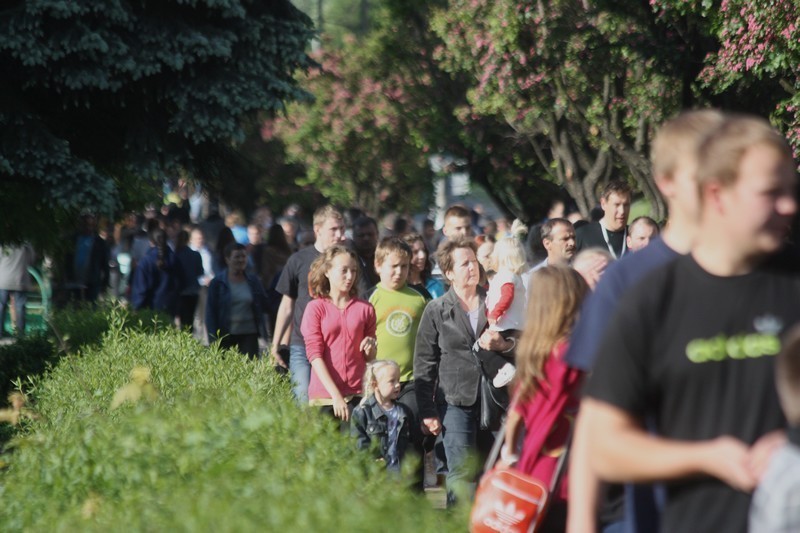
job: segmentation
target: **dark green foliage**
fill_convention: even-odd
[[[119,330],[155,331],[169,327],[168,317],[149,311],[131,312],[109,308],[87,308],[72,308],[56,311],[49,321],[50,329],[46,332],[38,332],[18,339],[11,344],[0,346],[0,408],[5,407],[8,394],[18,388],[15,383],[21,384],[23,389],[27,389],[37,376],[41,375],[65,353],[71,349],[76,350],[83,347],[99,343],[107,331],[113,326]],[[6,440],[0,436],[0,443]]]
[[[27,337],[21,338],[11,344],[0,346],[0,408],[5,407],[8,395],[16,388],[13,382],[19,378],[24,379],[28,376],[42,374],[57,357],[56,352],[49,338],[43,333],[37,333]]]
[[[294,406],[288,383],[266,363],[252,362],[240,354],[201,347],[187,333],[170,330],[149,334],[111,328],[101,345],[67,357],[34,389],[35,407],[40,415],[14,442],[13,452],[5,457],[8,464],[0,474],[0,529],[7,531],[30,530],[139,531],[463,531],[463,517],[434,510],[427,501],[409,492],[398,479],[389,478],[369,454],[356,451],[349,438],[336,433],[330,420]],[[115,393],[132,379],[127,376],[133,367],[149,368],[152,384],[158,391],[156,399],[109,408]]]
[[[111,214],[119,206],[120,198],[165,174],[185,168],[198,179],[219,180],[223,170],[212,166],[223,161],[232,143],[243,139],[242,121],[257,112],[283,110],[284,102],[308,97],[294,82],[294,73],[308,64],[305,48],[312,34],[311,21],[286,0],[259,2],[228,0],[148,2],[141,0],[107,2],[45,0],[34,2],[6,2],[0,10],[0,157],[0,194],[29,200],[39,198],[30,208],[44,210],[50,223],[54,211],[90,208]],[[22,205],[6,215],[0,229],[0,241],[17,238],[33,225]]]
[[[167,315],[151,310],[145,309],[134,311],[111,306],[93,307],[87,305],[82,307],[72,307],[54,312],[50,322],[50,328],[58,343],[61,351],[77,350],[85,345],[96,344],[100,342],[104,334],[115,324],[118,329],[134,328],[140,331],[153,331],[169,327],[170,319]]]

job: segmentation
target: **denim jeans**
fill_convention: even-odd
[[[0,289],[0,337],[4,336],[4,328],[9,299],[12,294],[14,297],[14,304],[16,316],[16,321],[15,326],[17,335],[23,335],[25,328],[25,307],[27,300],[27,293],[24,291],[17,291]]]
[[[290,349],[289,367],[293,386],[293,390],[296,401],[302,406],[308,405],[308,389],[310,380],[311,366],[307,358],[305,345],[301,345],[291,344]]]
[[[468,501],[472,499],[476,488],[475,479],[476,472],[472,461],[476,461],[477,455],[477,436],[479,428],[480,402],[470,406],[457,406],[446,404],[440,406],[443,429],[442,434],[448,469],[447,477],[448,505],[455,503],[457,497]]]

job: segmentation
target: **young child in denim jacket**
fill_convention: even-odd
[[[377,450],[379,458],[385,461],[388,470],[399,471],[400,464],[410,441],[410,428],[412,417],[408,407],[396,401],[400,391],[400,369],[396,362],[389,360],[377,360],[367,366],[363,380],[364,394],[362,402],[353,410],[351,432],[357,439],[357,447],[362,450],[373,448]]]

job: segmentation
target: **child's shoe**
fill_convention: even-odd
[[[516,368],[510,363],[506,363],[498,372],[494,378],[492,383],[495,388],[499,388],[503,387],[507,385],[511,382],[514,377],[516,372]]]

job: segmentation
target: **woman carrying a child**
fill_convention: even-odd
[[[503,353],[511,360],[515,341],[504,339],[499,332],[485,331],[487,324],[484,292],[479,287],[480,269],[476,255],[476,247],[473,241],[466,239],[452,239],[443,244],[438,253],[439,264],[451,287],[447,293],[429,303],[422,316],[416,339],[414,361],[414,375],[416,392],[423,432],[434,435],[442,434],[448,467],[447,482],[449,503],[454,502],[455,492],[464,491],[465,497],[474,487],[468,463],[469,454],[476,450],[477,436],[480,424],[480,403],[479,392],[481,373],[473,348],[478,338],[483,334],[486,340],[484,349]]]

